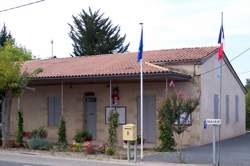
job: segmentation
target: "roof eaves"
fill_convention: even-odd
[[[87,80],[94,79],[98,80],[109,79],[124,79],[137,78],[137,76],[139,80],[140,73],[133,73],[129,74],[111,74],[93,75],[85,75],[67,76],[60,76],[42,77],[33,77],[32,79],[33,81],[38,80],[52,80],[71,79],[82,79]],[[162,72],[158,71],[160,72],[145,72],[144,75],[145,78],[155,78],[163,76],[168,77],[174,78],[180,80],[187,80],[193,78],[189,75],[180,73],[172,72],[173,71]]]

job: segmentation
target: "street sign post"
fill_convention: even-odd
[[[207,126],[212,125],[213,135],[213,165],[216,166],[216,127],[220,125],[221,125],[221,119],[208,119],[204,120],[204,129],[208,128],[207,127]]]

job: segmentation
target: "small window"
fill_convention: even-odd
[[[235,117],[235,121],[238,122],[239,120],[239,98],[237,94],[235,97],[235,114],[236,112]]]
[[[214,118],[217,119],[219,118],[219,97],[216,93],[214,96]]]
[[[61,101],[59,96],[50,96],[52,97],[48,97],[48,126],[58,126],[60,117],[61,115]]]
[[[229,108],[229,95],[226,95],[225,102],[225,107],[226,111],[225,109],[226,113],[226,124],[229,124],[230,118],[229,113],[230,115]]]

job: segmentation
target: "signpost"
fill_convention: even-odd
[[[216,126],[220,126],[221,124],[221,119],[207,119],[205,120],[204,121],[204,128],[206,129],[208,125],[212,125],[213,135],[213,165],[215,166],[217,165],[216,162],[217,164],[216,159]]]

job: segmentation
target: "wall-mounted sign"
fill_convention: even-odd
[[[108,120],[111,110],[116,110],[118,112],[119,116],[119,121],[118,121],[120,125],[125,124],[126,124],[126,107],[124,106],[112,106],[111,108],[108,106],[106,106],[105,109],[105,124],[108,124]]]
[[[189,115],[185,112],[181,114],[180,117],[179,121],[181,125],[192,125],[192,121],[191,114],[189,114]],[[177,121],[173,124],[177,125],[178,123],[178,121]]]
[[[207,124],[205,125],[221,125],[221,119],[207,119],[203,122]]]

